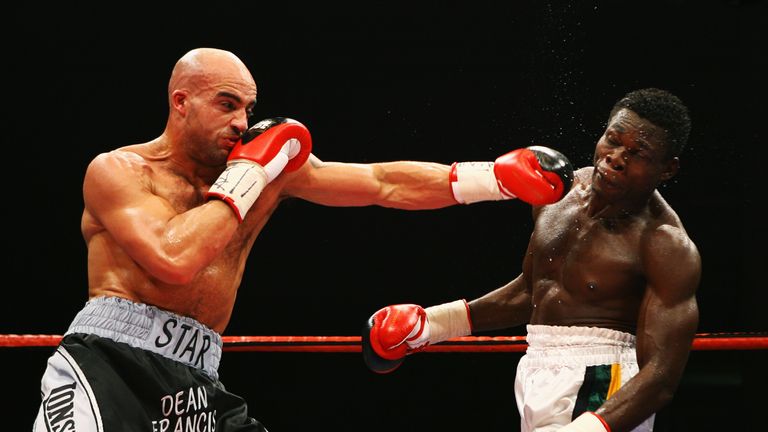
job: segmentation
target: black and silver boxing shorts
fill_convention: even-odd
[[[242,431],[266,431],[262,424],[247,415],[247,404],[242,398],[226,391],[219,379],[217,371],[222,351],[222,342],[219,334],[193,319],[117,297],[99,297],[89,301],[75,318],[54,354],[50,357],[41,384],[42,402],[33,428],[34,432],[90,432],[135,431],[158,432],[189,431],[203,432]]]

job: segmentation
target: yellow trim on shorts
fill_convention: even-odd
[[[606,400],[610,398],[621,386],[621,365],[616,363],[611,365],[611,379],[606,395]]]

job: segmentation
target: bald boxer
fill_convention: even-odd
[[[462,299],[425,308],[414,304],[389,305],[374,313],[363,328],[364,362],[377,373],[390,373],[401,365],[405,356],[450,338],[527,324],[528,351],[519,362],[514,389],[523,431],[592,432],[651,431],[655,413],[672,399],[685,367],[698,322],[698,310],[695,294],[701,277],[701,259],[696,246],[689,237],[680,219],[656,188],[678,172],[680,154],[689,137],[690,125],[688,110],[677,97],[661,89],[648,88],[627,93],[611,110],[607,127],[595,146],[593,166],[577,170],[573,189],[561,200],[552,204],[533,207],[534,230],[522,261],[522,272],[509,283],[467,303]]]
[[[249,252],[260,232],[281,201],[292,196],[327,206],[382,206],[400,209],[436,209],[460,203],[517,198],[534,203],[550,203],[561,199],[572,183],[572,168],[564,155],[546,147],[518,148],[490,162],[465,162],[448,165],[407,161],[368,164],[324,163],[310,153],[313,145],[310,132],[299,120],[281,117],[267,118],[248,128],[258,89],[248,68],[231,52],[201,47],[185,54],[174,66],[168,88],[169,115],[164,132],[149,142],[119,148],[95,157],[86,170],[83,188],[85,205],[81,226],[88,249],[89,300],[71,323],[63,340],[49,360],[41,385],[42,400],[35,426],[36,432],[51,431],[264,431],[265,427],[249,415],[244,400],[224,389],[217,372],[222,350],[221,334],[228,325]]]

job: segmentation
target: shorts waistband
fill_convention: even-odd
[[[118,297],[98,297],[88,301],[72,322],[66,334],[77,333],[91,334],[127,344],[135,348],[153,352],[167,358],[201,370],[216,380],[222,351],[222,340],[219,334],[196,320],[148,305],[137,303]]]
[[[526,340],[529,346],[542,347],[558,347],[606,345],[634,347],[636,339],[634,335],[628,333],[606,328],[573,326],[529,325],[528,324]]]
[[[593,327],[570,326],[528,325],[526,339],[528,346],[526,353],[527,361],[532,364],[543,365],[558,365],[574,363],[601,364],[618,362],[623,363],[636,361],[635,343],[636,339],[632,334],[610,329]]]

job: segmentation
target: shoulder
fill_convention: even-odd
[[[589,167],[584,167],[576,169],[574,172],[574,176],[576,181],[584,182],[585,181],[590,178],[594,170],[594,167],[588,166]]]
[[[689,236],[682,226],[668,223],[662,223],[648,229],[643,238],[642,244],[644,249],[648,252],[663,251],[668,254],[673,252],[698,255],[698,250],[694,242]]]
[[[675,285],[683,287],[684,291],[695,291],[699,284],[701,272],[701,257],[697,246],[687,233],[672,211],[672,216],[664,220],[649,224],[641,240],[641,257],[646,276],[651,282],[658,281],[663,281],[665,285],[671,286]]]
[[[579,188],[583,189],[591,184],[594,167],[583,167],[574,171],[574,183],[572,187],[572,190]]]
[[[675,253],[690,255],[698,257],[698,249],[686,231],[680,218],[674,210],[661,195],[658,191],[655,191],[649,202],[648,209],[648,218],[642,244],[644,251],[653,257],[653,252],[657,251],[664,254]]]
[[[580,181],[585,181],[590,178],[594,170],[594,167],[590,166],[576,169],[574,172],[575,180]]]
[[[123,193],[133,190],[142,190],[151,189],[151,182],[150,178],[152,170],[151,164],[143,157],[135,152],[123,148],[99,154],[93,158],[87,167],[83,183],[84,192],[86,199],[91,198],[103,199],[114,196],[116,191]]]
[[[115,150],[99,154],[91,160],[87,167],[86,176],[91,176],[95,175],[99,176],[103,175],[109,177],[118,175],[128,172],[140,172],[148,166],[147,160],[135,152],[124,149]]]

